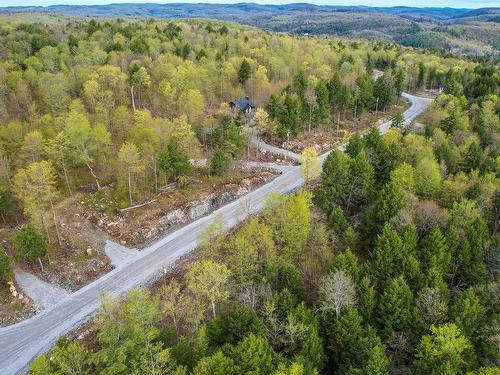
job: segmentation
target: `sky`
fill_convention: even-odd
[[[176,2],[205,3],[227,3],[250,2],[265,4],[281,4],[299,2],[304,2],[322,5],[356,5],[377,6],[381,7],[388,6],[396,6],[401,5],[406,6],[429,7],[475,8],[490,7],[500,7],[500,0],[435,0],[431,1],[427,0],[335,0],[175,0],[171,1],[139,0],[124,0],[120,1],[106,0],[0,0],[0,6],[33,6],[31,5],[44,6],[61,4],[82,5],[89,5],[119,3],[161,3]]]

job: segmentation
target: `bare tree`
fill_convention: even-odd
[[[323,284],[320,288],[320,295],[322,296],[321,307],[320,307],[322,311],[335,311],[336,317],[338,319],[342,310],[355,304],[356,301],[355,288],[354,284],[350,277],[341,270],[338,270],[334,273],[330,273],[323,279]]]
[[[426,288],[421,291],[417,300],[417,305],[421,313],[422,317],[427,324],[433,324],[437,325],[445,322],[447,317],[448,309],[447,301],[439,290],[434,288]]]

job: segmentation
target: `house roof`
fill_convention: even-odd
[[[253,109],[256,107],[254,103],[251,100],[249,96],[245,96],[240,98],[239,98],[230,102],[230,105],[236,107],[242,111],[244,111],[249,107]]]

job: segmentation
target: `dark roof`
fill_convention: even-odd
[[[242,111],[244,111],[249,107],[253,109],[256,107],[254,103],[251,100],[249,96],[245,96],[234,100],[229,103],[231,107],[236,107]]]

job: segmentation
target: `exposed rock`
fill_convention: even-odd
[[[77,187],[77,189],[79,192],[88,193],[93,193],[97,192],[97,187],[95,184],[91,183]]]

